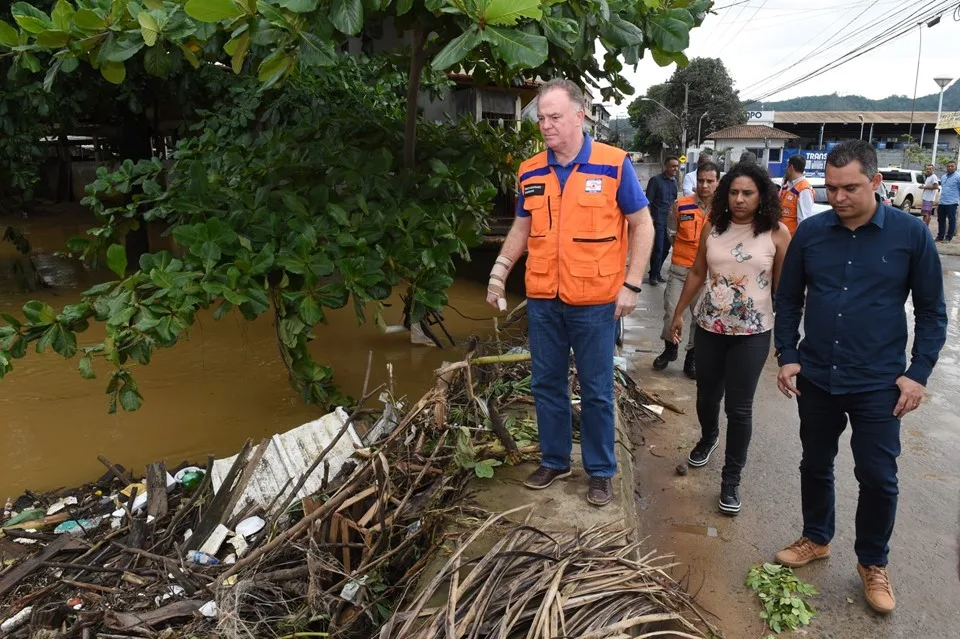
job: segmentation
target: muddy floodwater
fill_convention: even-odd
[[[42,490],[74,485],[97,478],[106,470],[97,460],[98,454],[141,473],[145,464],[162,459],[171,464],[233,454],[248,437],[258,439],[296,426],[320,415],[318,407],[305,405],[289,384],[279,357],[269,315],[248,323],[237,313],[215,322],[211,312],[203,312],[187,336],[176,348],[156,350],[150,366],[133,368],[145,401],[139,412],[107,414],[107,366],[97,366],[97,380],[82,380],[77,371],[77,358],[66,360],[51,351],[39,356],[32,350],[0,384],[0,498],[18,495],[25,489]],[[397,394],[416,395],[431,385],[432,372],[444,359],[459,358],[460,350],[411,345],[408,333],[382,334],[372,323],[359,327],[352,307],[328,313],[328,325],[318,327],[312,349],[319,360],[333,366],[341,389],[355,396],[360,394],[369,350],[373,352],[372,385],[387,381],[386,363],[393,363]],[[81,291],[111,275],[77,270],[59,275],[74,286],[41,289],[24,294],[11,271],[18,254],[10,242],[0,243],[0,312],[20,315],[24,302],[37,298],[57,308],[79,301]],[[0,219],[0,232],[12,223],[26,230],[34,255],[45,256],[64,249],[66,240],[92,226],[92,218],[73,212],[22,219]],[[484,303],[485,284],[460,277],[449,292],[450,303],[465,315],[488,319],[493,313]],[[457,340],[488,331],[491,323],[465,319],[449,308],[444,313],[446,327]],[[81,345],[101,340],[104,332],[96,324],[78,340]],[[387,323],[401,323],[399,299],[393,298]],[[150,246],[163,246],[164,240],[154,231]]]

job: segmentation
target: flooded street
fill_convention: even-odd
[[[799,470],[801,451],[795,402],[785,399],[776,388],[776,363],[771,353],[755,396],[753,437],[741,487],[742,511],[735,519],[717,513],[722,447],[708,466],[678,477],[676,470],[700,435],[695,413],[696,388],[676,364],[659,374],[651,370],[652,359],[661,351],[662,288],[643,291],[639,309],[630,317],[625,336],[632,372],[639,385],[686,409],[684,416],[665,412],[666,424],[644,430],[645,442],[635,453],[640,528],[658,551],[674,553],[683,565],[678,574],[688,573],[688,585],[728,637],[737,639],[764,636],[758,600],[743,582],[752,563],[771,561],[775,552],[798,537],[802,529]],[[820,614],[803,634],[822,639],[955,639],[960,622],[960,472],[956,459],[960,438],[960,256],[942,256],[949,322],[947,342],[927,389],[926,402],[902,421],[902,453],[898,461],[900,494],[897,521],[891,542],[890,571],[898,609],[886,619],[871,612],[865,604],[854,551],[854,517],[858,493],[850,447],[850,428],[843,433],[836,462],[837,528],[830,559],[795,571],[801,579],[816,586],[820,594],[809,601]]]
[[[220,321],[212,320],[212,311],[200,314],[187,339],[172,349],[157,350],[150,366],[133,368],[145,401],[136,413],[107,414],[106,367],[97,368],[97,380],[83,380],[77,372],[77,358],[66,360],[51,351],[39,356],[31,348],[26,357],[15,362],[15,371],[0,383],[0,497],[19,495],[24,489],[41,490],[74,485],[97,478],[106,471],[96,458],[100,454],[141,474],[145,464],[162,459],[171,464],[233,454],[248,437],[258,439],[294,427],[321,415],[318,407],[305,405],[288,383],[286,371],[279,358],[270,316],[265,315],[255,322],[247,322],[236,312]],[[361,392],[368,351],[374,351],[371,385],[387,381],[386,363],[393,363],[397,394],[419,395],[432,381],[432,372],[443,360],[460,357],[458,350],[411,345],[409,333],[381,334],[372,323],[359,327],[352,306],[328,314],[329,325],[318,327],[312,349],[320,362],[333,366],[340,389],[355,396]],[[111,276],[77,272],[78,286],[23,293],[9,271],[17,254],[11,243],[0,243],[0,312],[20,315],[24,302],[37,298],[57,308],[79,301],[80,293],[90,285]],[[92,226],[89,218],[50,216],[26,220],[0,220],[0,230],[12,223],[25,229],[35,254],[63,250],[67,239]],[[459,279],[449,293],[450,301],[463,314],[485,319],[493,313],[484,303],[485,286],[479,282]],[[458,340],[489,329],[490,323],[467,320],[448,308],[444,315],[448,331]],[[397,296],[387,314],[387,324],[401,322],[401,305]],[[100,340],[102,330],[94,324],[86,335],[80,335],[80,345]],[[163,240],[152,236],[151,247]]]

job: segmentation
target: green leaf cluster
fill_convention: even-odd
[[[292,382],[305,401],[328,405],[343,399],[335,388],[332,369],[316,361],[310,347],[316,325],[324,323],[328,310],[351,306],[362,323],[370,312],[381,315],[384,301],[396,289],[404,290],[411,323],[443,307],[454,275],[454,256],[468,257],[469,248],[479,243],[494,198],[501,186],[512,189],[518,158],[529,155],[535,135],[532,124],[518,132],[468,120],[455,125],[423,124],[417,171],[400,168],[404,131],[406,78],[386,57],[361,62],[347,57],[322,75],[303,73],[278,92],[263,92],[252,77],[231,92],[232,101],[205,115],[177,145],[169,169],[159,160],[121,163],[114,172],[101,167],[83,202],[97,213],[101,225],[70,241],[69,248],[94,265],[103,260],[119,279],[85,291],[82,303],[59,312],[33,301],[24,308],[25,321],[10,317],[0,336],[1,373],[5,375],[31,342],[70,358],[81,350],[80,373],[89,378],[101,362],[114,369],[110,381],[111,408],[139,406],[139,391],[128,370],[131,364],[148,364],[155,349],[170,347],[182,340],[201,309],[213,308],[216,320],[236,311],[249,321],[271,312],[278,344]],[[136,266],[128,263],[121,239],[145,220],[167,223],[178,250],[144,255]],[[106,339],[78,350],[77,337],[92,322],[105,324]]]
[[[763,606],[763,611],[759,614],[768,627],[777,634],[785,630],[794,631],[803,626],[808,625],[817,614],[804,598],[818,594],[814,586],[805,583],[796,577],[791,568],[769,563],[759,565],[754,565],[747,575],[746,584],[759,598]]]

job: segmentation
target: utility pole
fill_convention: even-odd
[[[681,120],[681,155],[686,155],[687,151],[687,127],[688,113],[689,91],[689,83],[684,83],[685,89],[685,97]]]

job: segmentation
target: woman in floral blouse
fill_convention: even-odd
[[[722,178],[717,189],[709,219],[702,232],[697,258],[688,276],[671,325],[675,341],[680,342],[683,325],[683,314],[700,288],[706,286],[696,309],[695,345],[697,376],[697,412],[701,427],[701,438],[688,457],[690,467],[704,466],[718,445],[720,401],[725,397],[724,406],[727,418],[727,436],[719,508],[724,514],[737,515],[741,507],[739,486],[752,432],[752,412],[755,390],[769,352],[773,322],[773,297],[790,237],[789,230],[778,222],[781,211],[777,190],[766,171],[754,163],[740,163]]]

